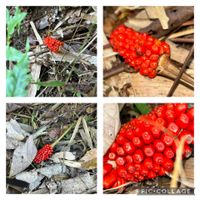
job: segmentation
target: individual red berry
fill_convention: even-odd
[[[164,176],[165,174],[165,170],[161,165],[160,170],[158,174],[160,176]]]
[[[162,165],[164,161],[164,157],[163,154],[159,153],[155,153],[153,157],[154,162],[157,164]]]
[[[176,105],[174,110],[176,115],[176,116],[180,116],[181,113],[185,113],[188,108],[188,104],[186,103],[179,103],[177,104]]]
[[[165,113],[165,117],[168,122],[168,123],[173,122],[174,122],[175,118],[175,114],[174,110],[168,109],[167,109]]]
[[[109,153],[108,154],[108,158],[111,160],[115,160],[117,156],[116,155],[115,153],[111,152]]]
[[[187,144],[185,144],[184,147],[183,154],[184,158],[189,158],[192,154],[192,148]]]
[[[142,166],[141,170],[140,171],[141,175],[145,177],[148,175],[149,171],[146,167]]]
[[[155,173],[159,173],[161,166],[160,168],[160,164],[154,163],[153,170]]]
[[[166,124],[166,122],[163,118],[159,117],[156,119],[156,123],[161,124],[159,125],[165,126]]]
[[[123,148],[124,147],[119,147],[121,146],[117,147],[116,153],[118,154],[116,155],[123,156],[125,155],[125,152]]]
[[[169,122],[168,129],[168,130],[172,132],[174,135],[178,135],[180,128],[179,130],[179,126],[177,126],[177,124],[173,122],[171,122],[170,124]]]
[[[133,161],[136,163],[141,163],[143,161],[144,157],[143,151],[140,149],[138,149],[138,151],[137,149],[133,155]]]
[[[189,118],[187,114],[183,113],[181,113],[177,120],[176,124],[177,122],[177,125],[181,128],[185,128],[183,129],[187,128],[188,124],[189,126]]]
[[[144,146],[143,151],[144,149],[144,154],[148,157],[152,157],[153,156],[155,151],[152,145],[147,145],[149,146]]]
[[[139,171],[135,171],[133,174],[134,177],[137,178],[140,176],[140,172]]]
[[[161,133],[160,129],[156,128],[158,127],[153,126],[151,129],[152,134],[154,138],[160,138]]]
[[[103,176],[104,176],[110,172],[111,172],[112,168],[113,168],[111,164],[107,163],[104,163],[103,168]]]
[[[132,155],[128,155],[125,157],[126,163],[133,163],[133,159]]]
[[[135,163],[134,165],[136,170],[139,171],[141,170],[142,165],[139,163]]]
[[[123,136],[119,135],[116,137],[116,141],[118,145],[122,145],[126,142],[128,142],[128,140]]]
[[[187,112],[187,116],[189,117],[190,121],[193,121],[194,119],[194,107],[192,107],[188,109]]]
[[[174,166],[174,163],[171,159],[165,158],[163,165],[164,170],[168,172],[171,172]]]
[[[180,138],[187,137],[186,139],[186,143],[188,144],[192,144],[193,142],[193,138],[194,140],[192,133],[190,131],[186,130],[182,130],[180,134],[179,133],[179,137],[180,141],[182,139]]]
[[[43,146],[37,153],[33,161],[34,162],[37,164],[41,163],[43,161],[48,160],[51,156],[53,152],[53,149],[51,145],[49,144],[47,144]]]
[[[166,147],[164,151],[164,154],[167,158],[172,159],[175,155],[175,154],[172,148],[168,147]]]
[[[128,129],[125,133],[126,134],[124,134],[126,138],[130,140],[134,137],[134,133],[132,129]]]
[[[167,146],[171,146],[173,144],[174,140],[172,137],[166,134],[163,134],[161,138],[161,141]]]
[[[126,178],[126,177],[128,173],[125,167],[123,166],[119,166],[117,169],[118,176],[122,178]]]
[[[125,164],[126,161],[124,157],[117,157],[116,160],[116,164],[120,166],[126,165]]]
[[[129,173],[127,174],[125,179],[128,181],[133,181],[134,179],[133,175]]]
[[[152,179],[156,177],[156,173],[153,171],[149,171],[148,176],[149,179]]]
[[[143,146],[143,142],[141,138],[137,136],[135,136],[132,138],[132,142],[134,146],[138,147],[142,147]]]
[[[155,140],[154,142],[154,146],[156,150],[156,151],[161,152],[163,152],[165,148],[165,144],[160,140]]]
[[[149,144],[153,141],[153,137],[151,133],[147,131],[146,131],[142,133],[142,138],[145,144]]]
[[[128,163],[126,166],[127,171],[132,174],[132,172],[133,174],[135,170],[136,171],[135,165],[132,163]]]
[[[146,169],[151,170],[153,167],[153,160],[150,158],[145,158],[144,163],[143,161],[143,165]]]
[[[118,144],[115,142],[114,142],[109,149],[109,151],[115,153],[117,150]]]
[[[126,153],[130,155],[134,153],[135,149],[135,146],[130,142],[126,142],[125,144],[124,142],[123,148],[125,152]]]

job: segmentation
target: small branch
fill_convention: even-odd
[[[178,75],[171,88],[167,96],[170,97],[172,96],[179,83],[181,77],[185,71],[187,66],[189,63],[192,56],[194,52],[194,45],[193,45],[186,59],[185,58],[185,62],[184,62],[182,67]]]

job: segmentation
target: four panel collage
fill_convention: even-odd
[[[6,194],[98,194],[100,187],[103,194],[167,195],[194,195],[194,100],[190,102],[183,100],[188,98],[194,99],[194,6],[139,6],[133,5],[115,6],[51,6],[6,6],[6,99],[13,99],[6,102]],[[182,101],[170,102],[167,99],[176,98]],[[103,14],[102,19],[98,19],[100,8]],[[102,88],[101,94],[98,88]],[[119,102],[112,99],[120,99]],[[103,110],[99,110],[99,104]]]

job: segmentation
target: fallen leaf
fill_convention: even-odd
[[[167,29],[169,28],[168,24],[169,20],[168,16],[166,15],[165,8],[162,6],[149,6],[145,7],[145,9],[150,19],[159,19],[159,20],[161,24],[163,29]]]
[[[10,177],[11,177],[21,172],[25,169],[31,164],[37,153],[37,149],[35,145],[33,139],[33,135],[29,136],[26,142],[26,143],[23,144],[17,147],[14,152],[13,155],[10,171]]]
[[[104,104],[104,116],[103,120],[104,124],[104,132],[103,145],[104,145],[103,149],[103,153],[105,154],[110,146],[114,141],[121,125],[119,115],[119,108],[118,104]]]
[[[29,136],[30,134],[23,129],[21,127],[19,123],[15,120],[11,119],[10,121],[6,123],[6,127],[7,131],[6,135],[11,138],[16,140],[21,141],[25,139],[25,137]]]

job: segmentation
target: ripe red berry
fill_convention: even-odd
[[[148,176],[149,179],[152,179],[156,177],[156,173],[153,171],[149,171]]]
[[[146,131],[142,133],[142,138],[145,144],[149,144],[153,141],[153,137],[151,133],[147,131]]]
[[[120,166],[126,165],[125,164],[126,161],[124,157],[117,157],[116,160],[116,164]]]
[[[51,145],[49,144],[47,144],[43,146],[37,153],[33,161],[34,162],[37,164],[41,163],[43,161],[48,160],[51,156],[53,152],[53,149]]]
[[[181,113],[181,114],[178,118],[176,124],[177,122],[177,125],[181,128],[185,128],[183,129],[187,128],[188,124],[189,126],[189,118],[187,114],[183,113]]]
[[[136,171],[135,165],[132,163],[128,163],[126,166],[127,171],[132,174],[133,173]]]
[[[172,159],[175,155],[175,154],[172,148],[168,147],[166,147],[164,151],[164,154],[167,158]]]
[[[116,154],[112,152],[108,153],[108,158],[111,160],[115,160],[116,158]]]
[[[120,147],[117,147],[116,151],[117,155],[122,156],[126,155],[125,154],[125,152],[123,148],[119,146]]]
[[[143,165],[146,169],[151,170],[153,167],[153,160],[150,158],[145,158],[144,163],[143,161]]]
[[[153,126],[151,129],[152,134],[154,138],[160,138],[161,133],[160,129],[156,128],[158,127]]]
[[[160,140],[155,140],[154,142],[154,146],[157,151],[159,152],[163,152],[165,148],[165,144]]]
[[[124,158],[126,159],[126,163],[133,163],[133,159],[132,155],[128,155]]]
[[[130,155],[131,153],[132,155],[135,150],[135,146],[130,142],[126,142],[125,144],[124,142],[123,148],[125,152],[126,153]]]
[[[144,157],[143,151],[140,149],[138,149],[138,151],[137,149],[133,155],[133,161],[136,163],[141,163],[143,161]]]
[[[132,142],[134,146],[139,147],[143,146],[143,142],[141,138],[137,136],[135,136],[132,138]]]
[[[110,152],[114,152],[114,154],[117,150],[118,144],[115,142],[114,142],[109,149]]]
[[[118,145],[122,145],[126,142],[128,142],[128,140],[123,136],[119,135],[116,137],[116,141]]]
[[[153,157],[154,162],[157,164],[162,165],[164,161],[164,157],[162,153],[155,153]]]
[[[168,172],[171,172],[174,166],[174,163],[171,159],[165,158],[163,165],[164,170]]]
[[[112,168],[113,168],[111,164],[107,163],[104,163],[103,168],[103,176],[104,176],[110,172],[111,172]]]
[[[163,134],[161,138],[161,141],[167,146],[171,146],[173,144],[174,140],[172,137],[166,134]]]
[[[168,129],[168,130],[172,132],[173,134],[177,135],[179,131],[179,128],[176,123],[172,122],[170,124],[169,122]]]
[[[186,145],[185,143],[184,148],[183,154],[184,158],[188,158],[192,155],[192,151],[191,147],[187,144]]]
[[[125,167],[123,166],[119,166],[117,169],[118,176],[122,178],[126,178],[126,177],[128,173]]]
[[[147,145],[149,146],[144,146],[143,151],[144,149],[144,154],[148,157],[152,157],[153,156],[155,151],[152,145]]]

